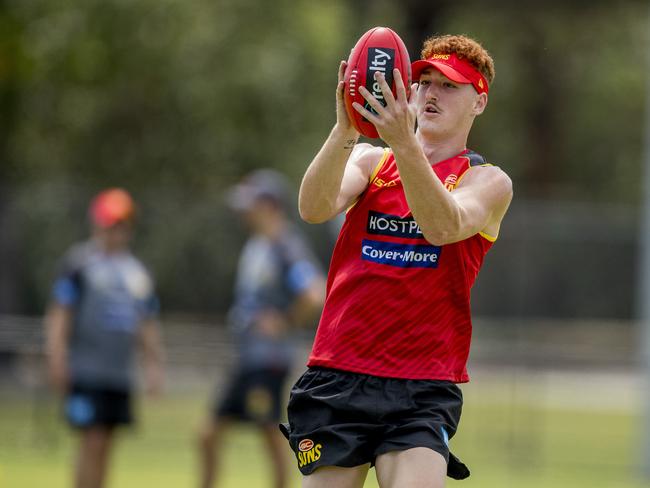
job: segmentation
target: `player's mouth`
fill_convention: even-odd
[[[424,107],[424,113],[431,114],[439,114],[440,112],[439,108],[434,104],[432,103],[426,103]]]

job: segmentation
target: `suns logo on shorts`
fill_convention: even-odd
[[[308,464],[310,464],[320,459],[322,446],[321,444],[316,444],[310,439],[303,439],[298,446],[298,450],[297,455],[299,463],[299,467],[302,467]]]

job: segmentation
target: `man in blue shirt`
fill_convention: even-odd
[[[74,245],[62,259],[53,287],[51,301],[45,316],[48,368],[52,386],[65,398],[65,412],[68,422],[79,431],[80,441],[75,474],[75,487],[80,488],[98,488],[104,485],[115,427],[132,423],[131,397],[134,381],[134,354],[138,341],[143,347],[148,392],[157,393],[162,385],[162,351],[157,320],[158,305],[151,277],[145,267],[128,251],[135,215],[135,206],[129,194],[121,189],[108,189],[96,196],[88,211],[93,230],[91,240]]]
[[[317,317],[324,299],[325,281],[322,271],[304,239],[293,226],[287,214],[289,187],[283,176],[273,170],[263,169],[252,173],[227,193],[228,206],[243,217],[250,230],[250,235],[240,255],[234,292],[234,301],[229,314],[229,321],[236,339],[239,357],[235,371],[230,374],[230,382],[225,394],[214,406],[200,433],[201,488],[212,487],[217,475],[221,448],[225,429],[235,420],[251,421],[258,426],[266,445],[274,472],[274,487],[279,488],[287,487],[287,462],[284,441],[277,427],[281,416],[285,383],[292,365],[294,352],[289,336],[291,327],[305,324]]]

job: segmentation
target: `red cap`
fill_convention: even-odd
[[[488,93],[488,83],[484,76],[470,63],[467,60],[459,58],[455,53],[435,54],[426,59],[416,61],[412,63],[412,77],[414,81],[418,81],[423,70],[433,67],[442,73],[446,77],[455,82],[463,84],[472,84],[478,93]]]
[[[135,215],[135,205],[129,193],[122,189],[118,188],[112,188],[100,192],[92,201],[89,209],[89,213],[92,223],[97,226],[103,228],[108,228],[120,222],[131,220]]]

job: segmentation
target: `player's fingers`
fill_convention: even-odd
[[[364,86],[359,86],[359,92],[373,109],[380,115],[385,112],[385,107],[377,100],[373,94],[368,91]]]
[[[379,72],[375,72],[375,80],[378,84],[386,101],[388,106],[395,104],[395,99],[391,90],[387,83],[384,74]]]
[[[344,92],[344,88],[345,84],[344,81],[340,80],[338,83],[336,92],[337,98],[338,102],[339,101],[343,100]]]
[[[347,62],[344,60],[343,59],[340,63],[338,74],[338,81],[340,82],[344,80],[344,77],[345,71],[347,67]]]
[[[395,68],[393,71],[393,78],[395,83],[396,93],[396,100],[401,103],[408,103],[405,85],[401,76],[399,69]]]
[[[411,90],[409,98],[409,105],[412,105],[416,103],[417,93],[417,92],[419,85],[418,83],[413,83],[411,86]]]
[[[354,102],[352,105],[354,109],[366,119],[375,125],[380,121],[379,117],[370,111],[366,109],[360,104],[358,102]]]

